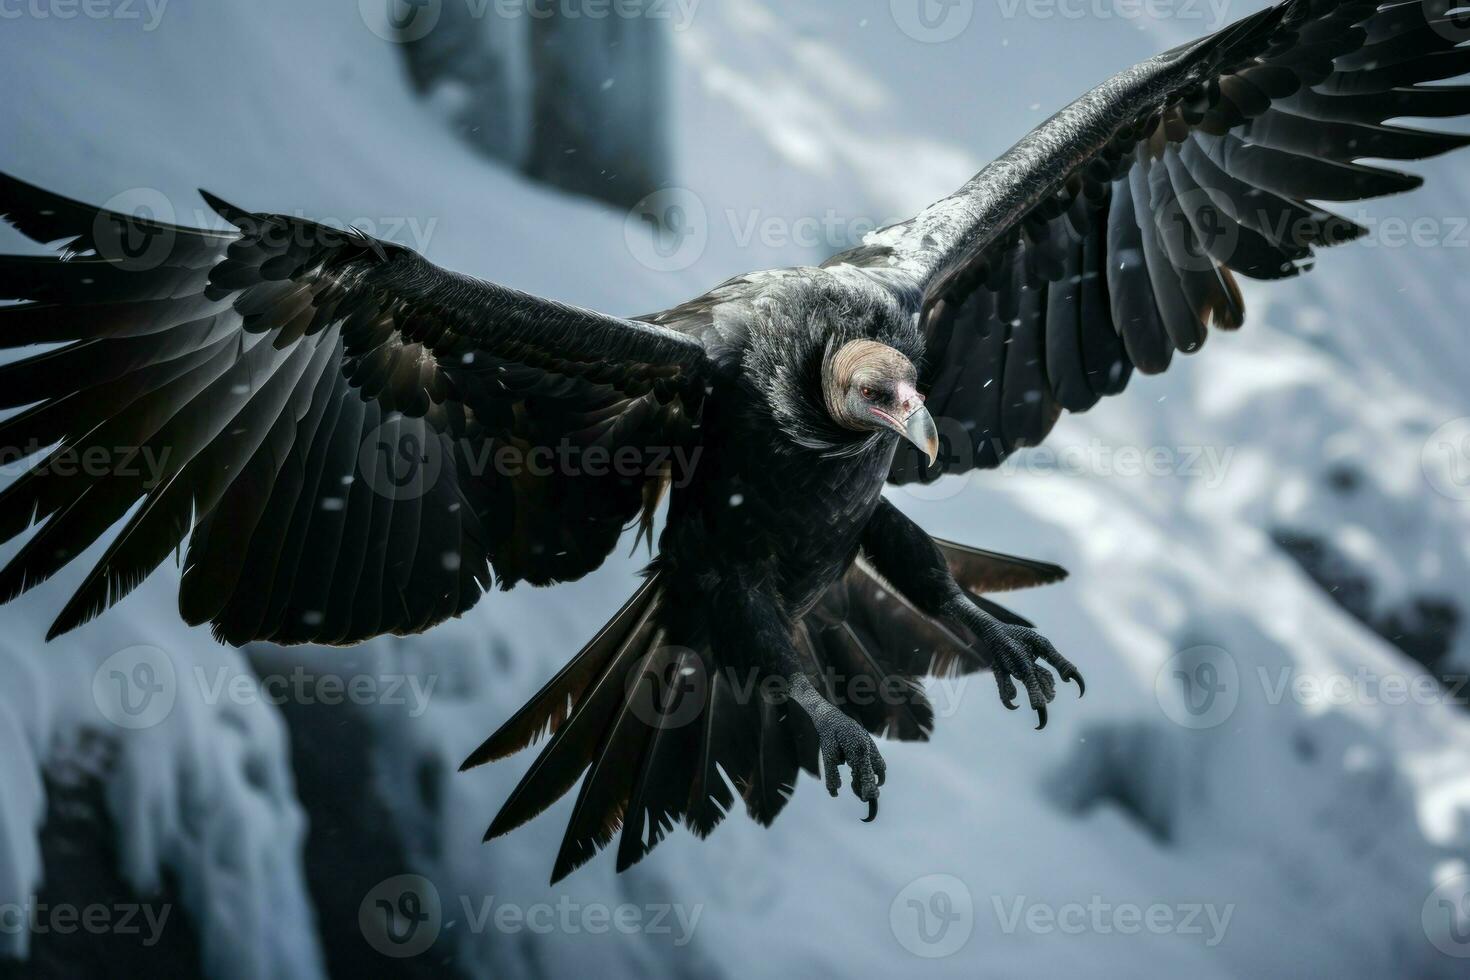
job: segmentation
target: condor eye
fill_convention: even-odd
[[[860,389],[861,396],[866,400],[874,400],[876,393],[872,387],[868,386],[862,386]]]

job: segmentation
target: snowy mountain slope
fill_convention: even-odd
[[[1436,245],[1359,244],[1324,256],[1312,277],[1248,291],[1249,326],[1086,416],[1063,421],[1048,443],[998,472],[893,494],[896,502],[936,534],[1058,561],[1074,572],[1065,584],[1013,598],[1088,673],[1088,698],[1059,703],[1044,734],[999,706],[988,676],[935,688],[943,717],[930,745],[884,745],[890,771],[880,821],[863,826],[859,805],[803,780],[788,810],[769,832],[735,815],[705,844],[681,832],[626,876],[599,859],[553,890],[544,885],[569,807],[566,801],[516,834],[481,847],[478,837],[530,757],[457,776],[457,762],[546,679],[631,591],[641,556],[617,556],[588,580],[551,591],[499,593],[431,636],[343,651],[253,652],[254,670],[406,675],[434,688],[418,713],[376,703],[358,712],[374,747],[373,790],[387,807],[409,871],[431,881],[442,907],[436,944],[416,961],[471,975],[649,974],[1028,975],[1458,975],[1423,927],[1435,881],[1468,870],[1470,729],[1463,708],[1436,694],[1395,704],[1385,680],[1409,682],[1423,670],[1341,609],[1272,542],[1282,527],[1323,536],[1368,573],[1383,608],[1423,595],[1460,598],[1470,514],[1444,459],[1424,451],[1430,432],[1466,413],[1465,261],[1448,219],[1470,213],[1464,157],[1424,165],[1425,190],[1373,206],[1383,218],[1438,220]],[[3,24],[1,76],[28,96],[0,105],[0,168],[92,201],[148,186],[192,218],[198,183],[241,203],[349,221],[422,247],[434,260],[548,295],[626,313],[668,304],[742,269],[820,259],[865,225],[901,216],[944,193],[1052,110],[1113,70],[1208,28],[1204,22],[1006,17],[1005,6],[980,4],[957,39],[925,45],[896,28],[894,2],[769,4],[706,0],[676,39],[675,122],[682,185],[705,210],[708,240],[664,273],[645,268],[625,241],[625,216],[549,193],[484,165],[412,101],[394,53],[344,5],[185,5],[177,0],[152,33],[124,21],[19,20]],[[324,963],[299,865],[304,832],[279,718],[268,704],[210,703],[192,668],[243,667],[242,657],[175,623],[173,568],[164,568],[119,609],[44,650],[38,640],[80,566],[5,610],[8,676],[0,713],[41,759],[59,727],[107,724],[91,692],[95,664],[137,643],[161,647],[180,674],[179,707],[153,728],[116,733],[128,759],[112,786],[124,860],[141,888],[165,868],[197,883],[183,891],[216,975],[318,974]],[[43,817],[32,760],[8,759],[0,901],[38,887],[33,831]],[[594,930],[585,912],[671,905],[664,930]],[[574,909],[548,932],[494,925],[485,908],[536,909]],[[1225,686],[1201,717],[1181,709],[1175,673]],[[1358,679],[1346,698],[1310,695],[1299,682]],[[1128,456],[1158,447],[1163,463],[1150,474]],[[1358,474],[1350,494],[1330,478],[1342,466]]]

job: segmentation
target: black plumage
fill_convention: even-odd
[[[488,588],[572,580],[597,568],[632,523],[652,537],[652,513],[667,498],[668,515],[643,587],[567,666],[465,761],[467,768],[545,742],[486,836],[519,827],[582,781],[552,874],[560,878],[618,837],[618,869],[636,862],[681,822],[703,837],[738,805],[764,824],[779,815],[804,769],[835,794],[840,763],[874,813],[885,768],[871,735],[923,740],[935,721],[919,678],[991,668],[1005,704],[1023,695],[1043,725],[1059,679],[1083,685],[1079,672],[1027,623],[984,594],[1060,580],[1061,568],[932,540],[881,496],[884,485],[992,466],[1045,437],[1062,410],[1081,411],[1245,318],[1235,274],[1270,280],[1300,274],[1319,250],[1364,233],[1311,202],[1359,199],[1416,187],[1419,178],[1361,160],[1418,160],[1470,142],[1393,121],[1470,114],[1470,87],[1429,84],[1470,71],[1470,55],[1441,29],[1450,1],[1290,0],[1117,75],[1051,118],[950,197],[820,266],[742,275],[679,307],[632,320],[580,310],[439,269],[405,247],[291,217],[246,211],[206,194],[232,232],[199,231],[101,211],[0,176],[0,216],[59,256],[0,256],[0,346],[54,345],[0,369],[0,449],[32,465],[0,493],[0,542],[33,532],[0,574],[0,602],[35,587],[105,536],[107,549],[59,614],[50,635],[81,625],[124,596],[187,539],[179,610],[226,642],[346,644],[384,633],[413,634],[469,609]],[[632,468],[582,465],[619,454],[632,454]]]

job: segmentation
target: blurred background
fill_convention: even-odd
[[[736,814],[704,843],[681,831],[622,877],[606,854],[553,888],[546,883],[571,800],[504,839],[479,840],[533,753],[458,775],[458,762],[542,684],[630,594],[646,555],[622,550],[581,583],[487,596],[471,613],[424,636],[345,649],[226,648],[178,621],[172,563],[109,614],[47,646],[44,628],[91,562],[84,559],[0,613],[0,976],[738,976],[1464,977],[1470,951],[1470,669],[1465,596],[1470,547],[1470,355],[1463,338],[1470,297],[1470,157],[1417,164],[1425,189],[1345,212],[1373,232],[1298,281],[1246,288],[1249,325],[1085,415],[1064,418],[1047,443],[990,472],[892,492],[894,502],[936,535],[1064,564],[1069,581],[1009,599],[1087,673],[1087,699],[1061,698],[1044,733],[1000,706],[988,675],[934,685],[939,722],[930,744],[884,743],[889,775],[878,822],[807,780],[770,831]],[[1110,73],[1258,9],[1256,0],[343,0],[0,0],[0,169],[69,196],[182,223],[217,225],[195,187],[253,209],[292,213],[406,243],[442,265],[619,315],[659,310],[746,269],[815,262],[948,193],[1034,125]],[[5,228],[0,251],[34,249]]]

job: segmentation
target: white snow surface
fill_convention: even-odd
[[[1438,223],[1435,243],[1364,242],[1321,255],[1317,271],[1296,282],[1247,287],[1248,326],[1056,430],[1047,444],[1000,470],[891,496],[933,534],[1059,562],[1073,572],[1066,583],[1008,598],[1087,673],[1087,698],[1061,693],[1044,732],[1000,706],[988,675],[935,688],[941,719],[929,744],[883,744],[889,772],[879,821],[865,825],[851,796],[833,801],[808,778],[769,831],[736,813],[705,843],[681,831],[623,877],[607,853],[553,889],[545,883],[570,802],[488,846],[481,832],[532,756],[457,775],[457,762],[544,682],[632,591],[643,557],[620,553],[579,584],[488,595],[469,615],[422,638],[373,644],[370,659],[436,680],[423,713],[397,713],[374,774],[417,872],[435,883],[455,969],[473,976],[651,975],[834,976],[1461,976],[1464,964],[1431,943],[1435,883],[1470,870],[1470,715],[1444,697],[1394,697],[1384,679],[1414,680],[1423,669],[1337,607],[1270,539],[1280,527],[1319,534],[1370,576],[1379,608],[1424,595],[1459,602],[1470,562],[1470,505],[1427,440],[1443,423],[1470,414],[1464,309],[1470,302],[1464,156],[1419,165],[1426,188],[1351,214]],[[652,272],[627,247],[624,214],[537,187],[476,157],[409,94],[394,48],[365,29],[354,4],[171,2],[152,32],[143,20],[25,16],[0,22],[0,168],[85,201],[156,188],[187,222],[204,219],[196,185],[246,206],[339,220],[418,247],[439,263],[556,298],[629,315],[671,304],[742,270],[812,261],[843,245],[850,228],[904,216],[947,192],[1045,116],[1111,72],[1211,27],[1205,4],[1161,21],[1090,15],[1025,17],[1026,5],[963,2],[973,20],[955,40],[922,44],[895,27],[904,0],[703,0],[675,39],[674,126],[682,185],[705,207],[709,244],[687,269]],[[172,874],[215,976],[319,976],[324,963],[300,862],[306,826],[289,771],[288,734],[275,707],[212,697],[195,670],[247,670],[240,655],[177,623],[172,563],[102,619],[46,647],[44,628],[88,563],[84,559],[5,610],[0,695],[0,903],[25,901],[45,879],[35,838],[46,807],[37,769],[60,734],[89,725],[116,735],[123,757],[108,786],[124,875],[144,893]],[[162,649],[179,679],[174,710],[147,730],[110,728],[91,692],[104,659],[141,643]],[[661,930],[498,928],[470,913],[491,905],[676,906]],[[1175,674],[1199,646],[1235,669],[1232,712],[1208,729],[1180,725]],[[778,232],[828,212],[841,234],[793,243]],[[426,759],[439,775],[439,814],[412,805]],[[1299,697],[1305,684],[1366,678],[1348,697]],[[1325,474],[1343,465],[1358,473],[1353,493],[1333,492]],[[331,650],[274,654],[330,670]],[[0,953],[24,954],[23,934],[0,934]],[[1470,665],[1462,630],[1452,657]]]

